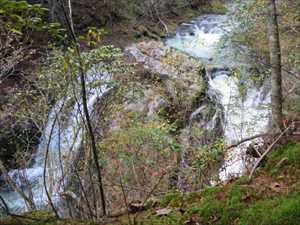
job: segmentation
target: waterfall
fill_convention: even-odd
[[[238,79],[232,75],[229,68],[236,68],[247,65],[246,61],[242,63],[234,58],[234,49],[228,45],[224,47],[219,46],[225,34],[234,28],[228,23],[229,19],[228,15],[205,15],[197,18],[188,23],[184,23],[177,28],[176,36],[167,39],[166,44],[174,48],[184,52],[204,62],[206,66],[208,83],[209,86],[207,95],[215,95],[218,101],[222,106],[225,118],[224,125],[224,135],[225,143],[229,145],[244,138],[250,137],[264,132],[267,128],[269,120],[270,111],[268,107],[270,101],[270,96],[264,92],[263,87],[259,88],[247,81],[249,74],[246,69],[242,71],[245,81]],[[250,141],[238,147],[231,150],[226,153],[223,167],[219,173],[219,180],[225,180],[233,176],[239,176],[243,174],[247,168],[247,164],[245,160],[245,153],[247,146],[252,142]],[[191,118],[202,112],[203,106],[200,106],[196,111],[192,113]],[[244,94],[241,93],[241,86],[244,90]]]
[[[22,170],[13,170],[9,172],[9,176],[13,178],[18,185],[28,194],[30,187],[33,193],[34,201],[38,208],[42,208],[46,206],[48,201],[43,184],[43,176],[45,156],[48,147],[49,151],[47,165],[47,187],[55,204],[59,204],[60,198],[60,193],[64,191],[64,186],[67,182],[67,177],[63,177],[72,167],[72,163],[76,156],[83,140],[83,109],[80,92],[74,94],[74,90],[69,90],[68,94],[56,103],[51,110],[48,116],[48,120],[44,129],[38,149],[34,157],[34,163],[31,168],[27,168]],[[111,75],[96,67],[87,72],[86,77],[86,83],[88,96],[87,100],[89,113],[92,113],[96,101],[110,91],[112,87],[108,84],[111,80]],[[27,211],[26,202],[15,192],[8,187],[1,193],[7,203],[10,209],[16,212]],[[74,105],[68,111],[67,115],[63,116],[62,110],[68,102]],[[101,85],[94,87],[93,83],[101,80]],[[29,186],[24,184],[24,176],[29,182]],[[77,100],[73,101],[75,96],[77,96]],[[63,118],[68,118],[67,120]]]
[[[205,15],[183,24],[178,27],[176,36],[167,39],[166,44],[203,61],[206,66],[208,86],[207,97],[218,106],[215,110],[215,114],[209,117],[210,121],[203,121],[200,127],[211,132],[222,123],[223,128],[220,133],[224,133],[225,144],[229,145],[241,139],[262,133],[266,130],[269,120],[269,107],[270,99],[269,94],[265,94],[263,87],[257,87],[246,82],[249,73],[246,68],[242,73],[244,81],[235,77],[230,73],[230,68],[237,68],[248,63],[240,64],[234,57],[234,50],[230,45],[218,48],[225,34],[234,28],[227,23],[230,18],[226,15]],[[34,194],[34,203],[41,208],[48,204],[43,185],[43,174],[46,149],[49,148],[49,160],[47,160],[47,187],[55,204],[59,204],[61,194],[68,180],[64,176],[70,169],[83,141],[82,104],[78,91],[73,90],[68,93],[54,105],[49,114],[47,123],[44,129],[38,149],[34,157],[34,165],[30,168],[10,171],[9,175],[27,192],[31,189]],[[88,91],[88,109],[91,114],[97,100],[112,89],[108,82],[112,79],[110,74],[92,69],[86,75]],[[233,176],[238,176],[244,173],[246,169],[245,153],[246,147],[252,142],[248,142],[243,145],[228,151],[225,156],[223,167],[219,172],[219,180],[225,180]],[[7,202],[9,207],[15,211],[26,211],[25,201],[13,190],[6,188],[1,194]],[[190,121],[198,118],[205,109],[202,104],[190,115]],[[22,187],[23,176],[27,178],[30,184]],[[66,112],[62,113],[61,109],[67,105],[71,105]],[[93,83],[100,80],[104,82],[96,87]],[[241,86],[245,90],[241,94]],[[76,102],[73,91],[77,97]],[[219,136],[219,133],[214,135]]]

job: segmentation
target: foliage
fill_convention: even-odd
[[[210,187],[202,191],[189,193],[173,192],[167,193],[160,198],[153,207],[144,212],[135,214],[136,224],[150,225],[154,224],[161,225],[180,225],[184,224],[223,225],[235,224],[238,225],[267,225],[271,224],[278,225],[295,225],[299,224],[300,218],[300,190],[299,175],[300,143],[291,143],[275,149],[266,160],[265,165],[259,173],[250,182],[245,176],[220,186]],[[113,224],[125,224],[129,224],[125,215],[116,220],[103,224]],[[155,210],[168,208],[171,212],[166,215],[158,215]],[[277,170],[275,169],[280,161],[286,157],[289,159]],[[11,225],[18,224],[9,219],[5,224]],[[64,224],[63,221],[57,222],[53,224]],[[270,177],[268,173],[272,173],[275,177]],[[75,220],[69,224],[77,224]]]
[[[300,187],[297,172],[294,173],[290,166],[299,168],[298,159],[300,155],[299,144],[290,144],[276,149],[267,160],[265,169],[258,174],[254,180],[250,181],[243,177],[224,186],[219,186],[208,188],[201,192],[191,193],[183,193],[175,192],[164,195],[161,199],[158,207],[167,207],[171,209],[171,213],[165,216],[157,216],[154,211],[149,211],[147,215],[142,216],[137,220],[142,224],[174,224],[178,225],[185,224],[189,224],[188,221],[205,225],[214,224],[224,225],[233,224],[249,225],[276,224],[285,224],[289,225],[298,224],[300,216],[299,212],[300,202]],[[274,178],[270,180],[265,173],[269,170],[284,157],[289,157],[287,163],[282,165],[284,167],[277,171],[277,175],[285,175],[281,178]],[[284,182],[288,182],[290,187],[287,192],[284,188]],[[273,188],[274,183],[281,187],[275,192]]]
[[[14,71],[18,65],[27,60],[31,57],[36,54],[37,46],[31,47],[39,42],[38,46],[41,47],[44,45],[49,44],[37,39],[48,36],[46,37],[62,38],[62,31],[58,24],[48,23],[45,19],[46,12],[47,10],[40,5],[36,4],[32,5],[24,1],[4,0],[0,0],[0,68],[1,66],[0,75],[0,81],[6,77],[6,76],[13,75]]]
[[[31,79],[28,78],[24,84],[25,90],[20,89],[14,96],[14,101],[18,103],[19,107],[18,111],[14,114],[17,118],[29,118],[42,131],[47,122],[48,114],[54,103],[68,96],[66,103],[61,113],[63,117],[70,113],[70,109],[76,101],[81,99],[80,92],[79,74],[80,64],[77,59],[74,46],[71,46],[66,49],[57,48],[52,46],[53,50],[50,56],[45,60],[44,64],[36,76]],[[88,95],[104,84],[115,86],[122,82],[123,74],[130,76],[130,65],[123,63],[123,55],[121,50],[110,45],[104,46],[85,52],[81,54],[82,67],[86,75]],[[89,41],[99,44],[97,41],[99,37],[90,37],[88,32]],[[112,76],[114,79],[107,79],[107,76]]]
[[[234,6],[233,21],[234,32],[230,33],[230,39],[236,48],[238,55],[244,55],[247,53],[249,62],[258,68],[260,77],[264,78],[265,74],[269,74],[270,70],[269,59],[269,51],[267,26],[268,10],[268,1],[258,1],[252,0],[246,1],[242,0],[238,0]],[[290,94],[290,89],[295,90],[296,86],[299,85],[299,76],[297,79],[297,75],[300,72],[299,67],[300,54],[299,53],[300,40],[299,29],[299,19],[300,2],[295,0],[290,1],[277,1],[276,3],[279,16],[278,18],[282,58],[283,86],[284,92],[288,92],[287,101],[293,101],[299,97],[295,97],[295,92]],[[286,109],[289,110],[292,108],[288,102]],[[260,79],[257,75],[254,79]],[[249,49],[245,49],[245,44]]]
[[[212,0],[210,4],[211,10],[216,13],[220,13],[221,14],[226,12],[227,10],[225,6],[224,7],[224,2],[223,2],[220,0]]]
[[[106,1],[88,0],[83,2],[73,2],[73,13],[75,26],[77,26],[81,29],[87,26],[105,26],[112,29],[115,33],[114,25],[122,29],[122,34],[123,36],[125,31],[130,37],[150,36],[158,38],[160,36],[165,36],[166,26],[167,25],[170,32],[176,26],[179,18],[199,16],[199,12],[219,12],[223,13],[225,10],[220,0],[212,0],[208,1],[198,0],[136,0],[116,0]]]
[[[15,96],[15,100],[18,104],[18,111],[13,114],[18,118],[28,118],[36,124],[38,128],[42,131],[48,123],[49,117],[49,112],[53,112],[54,109],[57,110],[57,102],[62,103],[62,107],[56,113],[57,118],[61,121],[62,126],[65,127],[71,114],[76,108],[77,104],[81,104],[81,88],[79,78],[79,70],[83,69],[86,80],[87,95],[90,96],[93,94],[93,100],[100,96],[102,89],[98,87],[104,84],[115,87],[121,82],[125,74],[130,76],[130,66],[123,61],[123,55],[120,49],[115,48],[111,45],[107,45],[90,51],[82,52],[80,62],[78,59],[75,46],[71,46],[66,49],[62,49],[53,47],[52,55],[45,59],[44,65],[39,74],[31,79],[27,78],[23,85],[27,87],[25,91],[20,89]],[[16,147],[15,151],[20,151],[19,157],[26,151],[22,147],[19,149],[21,143],[16,143]],[[84,130],[84,125],[83,118],[78,116],[79,123],[77,128]],[[89,142],[83,142],[82,149],[87,148]],[[88,39],[96,42],[98,37],[94,36]],[[15,142],[20,141],[13,137],[10,141]],[[28,181],[27,185],[29,186],[31,181]],[[25,167],[25,163],[21,166]]]
[[[102,45],[101,47],[86,51],[81,53],[81,63],[77,60],[75,46],[69,46],[66,50],[53,47],[52,56],[47,59],[48,61],[42,69],[38,76],[39,87],[43,92],[48,94],[55,93],[55,99],[56,101],[63,97],[71,89],[80,90],[78,74],[81,67],[86,74],[87,84],[89,90],[91,91],[104,83],[116,84],[118,82],[122,79],[122,74],[130,75],[130,65],[124,63],[121,50],[111,45]],[[102,37],[104,33],[102,30],[97,30],[92,27],[85,36],[81,36],[81,39],[87,41],[92,45],[97,45],[102,41]],[[110,80],[106,79],[109,73],[114,79]],[[50,95],[50,99],[53,100],[52,95]]]
[[[220,162],[222,159],[224,155],[224,150],[225,144],[223,139],[220,139],[216,141],[216,142],[206,146],[202,146],[195,152],[193,164],[199,171],[201,173],[205,174],[205,170],[206,171],[216,163]]]
[[[99,29],[96,27],[88,27],[86,35],[83,35],[79,37],[80,39],[81,40],[85,42],[89,47],[96,47],[97,45],[97,44],[101,43],[103,38],[107,33],[108,32],[104,29]]]
[[[128,196],[128,201],[143,201],[146,197],[148,192],[158,183],[160,184],[155,189],[153,194],[162,191],[168,190],[168,177],[176,166],[176,162],[173,158],[180,149],[180,146],[174,138],[169,134],[173,128],[166,121],[158,120],[148,121],[146,115],[142,113],[123,110],[118,108],[117,116],[122,118],[121,124],[119,124],[120,128],[109,132],[103,140],[99,144],[99,149],[101,149],[104,160],[102,163],[105,169],[105,174],[106,182],[110,184],[109,188],[113,188],[111,192],[112,198],[118,200],[113,203],[114,208],[120,208],[122,194],[120,188],[115,187],[122,181],[123,185]]]
[[[124,127],[120,130],[113,132],[107,140],[101,144],[102,148],[107,149],[111,151],[123,151],[128,148],[128,146],[137,150],[141,149],[146,143],[150,149],[161,151],[166,148],[170,148],[174,149],[174,147],[170,141],[168,135],[172,128],[171,126],[163,121],[145,121],[142,114],[131,112],[129,112],[128,117],[124,122],[131,123],[129,124],[123,124]],[[127,132],[124,132],[123,129],[126,129]]]
[[[44,14],[46,10],[44,7],[43,9],[41,5],[31,5],[25,1],[17,1],[5,0],[1,0],[0,3],[0,17],[3,24],[6,27],[10,30],[19,35],[22,35],[22,31],[24,28],[29,29],[37,29],[39,25],[40,26],[42,22],[41,18]]]
[[[122,0],[115,0],[111,1],[101,2],[89,1],[83,6],[94,5],[96,9],[101,10],[101,15],[100,20],[102,23],[102,25],[115,22],[122,19],[129,19],[133,20],[143,18],[150,20],[159,21],[159,17],[164,17],[169,15],[174,12],[178,9],[182,9],[184,7],[190,7],[190,1],[186,0],[168,0],[170,1],[163,0],[159,0],[155,1],[151,0],[146,0],[142,1],[138,0],[128,0],[130,1]],[[199,3],[195,3],[195,5],[199,5]]]
[[[49,31],[54,33],[58,35],[60,31],[59,29],[59,25],[54,23],[47,23],[45,19],[45,15],[48,10],[39,4],[30,4],[26,1],[2,0],[0,2],[0,20],[3,26],[17,35],[23,36],[24,32],[41,31]]]
[[[31,152],[36,144],[39,134],[37,127],[31,119],[31,115],[21,113],[21,111],[28,111],[24,103],[23,95],[28,95],[27,101],[31,109],[32,100],[38,91],[35,87],[35,81],[27,82],[27,79],[31,81],[30,72],[34,70],[37,63],[37,55],[41,54],[41,49],[45,48],[52,39],[61,37],[61,30],[57,24],[49,24],[45,18],[47,10],[40,5],[34,4],[30,4],[26,1],[0,0],[0,74],[1,96],[4,96],[5,101],[1,103],[1,114],[0,118],[2,131],[0,137],[1,146],[3,147],[0,156],[7,163],[12,159],[12,155],[17,151]],[[13,78],[13,85],[11,86],[11,78]]]
[[[222,137],[210,144],[197,146],[188,149],[189,158],[186,163],[185,168],[180,172],[182,172],[181,176],[184,177],[185,181],[189,183],[191,190],[199,190],[211,185],[211,183],[219,180],[218,176],[219,172],[219,169],[224,157],[224,141]]]

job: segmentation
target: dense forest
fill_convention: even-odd
[[[300,225],[300,0],[66,0],[0,0],[0,224],[13,225],[62,225],[66,224],[115,225],[233,225]]]

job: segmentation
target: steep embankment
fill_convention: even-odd
[[[166,49],[160,49],[158,45],[158,49],[152,51],[156,54],[162,51],[162,55],[157,55],[153,58],[157,57],[165,59],[165,64],[172,64],[175,59],[175,67],[179,67],[174,69],[174,68],[167,70],[160,68],[159,65],[150,65],[157,68],[153,73],[164,70],[165,74],[162,75],[170,75],[172,76],[157,77],[159,81],[161,79],[164,93],[157,93],[162,90],[156,90],[160,88],[155,87],[154,82],[147,84],[147,77],[141,77],[143,81],[138,82],[138,86],[140,86],[142,96],[144,96],[137,100],[137,104],[133,103],[128,103],[128,107],[122,107],[128,111],[132,111],[136,114],[146,114],[147,119],[152,120],[158,119],[154,115],[162,108],[173,110],[175,104],[176,106],[176,112],[181,119],[181,123],[187,122],[184,120],[188,120],[188,114],[194,110],[195,106],[195,102],[203,92],[200,80],[203,78],[203,71],[199,71],[199,66],[197,62],[195,63],[186,56],[181,56],[187,60],[186,65],[181,69],[176,60],[182,61],[182,58],[180,58],[180,54],[175,55],[174,59],[168,58],[167,54]],[[36,162],[31,165],[26,165],[25,167],[27,171],[26,174],[28,175],[30,182],[35,183],[32,185],[34,192],[34,198],[39,195],[43,196],[42,191],[42,165],[43,154],[39,149],[43,149],[43,142],[42,140],[39,146],[37,154],[38,156],[34,158]],[[7,202],[8,206],[13,210],[16,208],[23,210],[25,207],[22,199],[12,191],[8,189],[8,190],[5,189],[3,194],[4,198]],[[151,31],[147,28],[143,27],[141,31],[138,26],[137,32],[141,32],[141,34],[137,34],[133,32],[125,32],[126,39],[130,39],[133,35],[135,39],[144,38],[156,38],[152,35],[156,32]],[[72,131],[67,129],[67,132],[63,132],[66,134],[67,138],[61,138],[60,134],[58,139],[52,137],[51,141],[48,142],[50,147],[54,146],[53,151],[61,151],[57,149],[64,149],[58,144],[62,139],[62,143],[70,138],[73,142]],[[8,145],[9,149],[10,155],[13,155],[17,148],[15,145]],[[52,124],[51,117],[52,113],[57,110],[55,105],[50,114],[50,119],[48,124]],[[18,175],[14,179],[23,171],[20,170],[18,171],[13,171],[9,174]],[[77,130],[77,124],[75,121],[70,127],[75,128],[71,130]],[[73,115],[68,115],[70,118],[67,120],[72,122]],[[121,39],[115,31],[113,36]],[[53,122],[55,124],[54,128],[60,130],[59,126]],[[4,142],[8,143],[9,139],[4,137]],[[191,9],[191,11],[187,9],[187,11],[196,13],[196,11]],[[186,13],[182,13],[181,17],[186,17]],[[114,43],[114,40],[109,39],[109,43]],[[175,24],[179,21],[173,17]],[[48,135],[47,130],[47,125],[44,134]],[[157,121],[154,125],[161,123],[161,121]],[[95,99],[95,97],[93,101],[89,104],[93,105]],[[74,143],[77,143],[77,138],[75,137]],[[54,164],[56,164],[59,160],[54,160]],[[154,60],[154,63],[158,63],[159,60]],[[30,179],[32,178],[31,174],[34,174],[34,179]],[[195,118],[193,123],[198,123]],[[140,64],[146,64],[146,62],[140,62]],[[139,121],[139,125],[145,121]],[[170,102],[167,97],[171,96]],[[35,144],[32,149],[36,150]],[[55,184],[59,186],[58,182],[54,182]],[[77,111],[76,107],[74,107],[74,111]],[[20,148],[21,153],[24,148]],[[10,140],[14,137],[9,136]],[[186,73],[190,75],[185,77]],[[150,129],[153,123],[150,123]],[[145,52],[144,55],[146,55],[149,53]],[[180,73],[175,70],[179,69]],[[134,94],[128,93],[128,95],[132,95]],[[15,101],[13,105],[17,105]],[[115,128],[115,124],[111,126]],[[104,145],[108,145],[104,141]],[[5,159],[9,156],[5,155]],[[135,107],[131,110],[130,107]],[[178,104],[181,108],[179,110]],[[120,106],[119,108],[116,110],[120,110]],[[35,112],[38,114],[41,112]],[[2,140],[0,136],[0,142]],[[36,185],[37,182],[40,185]],[[141,188],[145,190],[145,187]],[[129,98],[132,96],[127,96]],[[76,115],[78,113],[73,113]],[[48,129],[49,131],[53,129]],[[61,147],[56,147],[59,145]],[[39,202],[41,200],[36,200]],[[145,49],[148,50],[152,50],[150,49]],[[161,48],[165,48],[164,46]],[[48,127],[52,127],[51,125]]]
[[[157,216],[153,210],[145,218],[144,224],[228,224],[241,224],[245,225],[266,224],[287,224],[294,225],[299,224],[300,214],[300,191],[299,180],[300,144],[293,143],[276,149],[265,162],[263,166],[257,173],[254,179],[249,181],[246,176],[229,182],[221,186],[209,188],[200,193],[195,193],[185,194],[175,193],[164,196],[159,203],[159,207],[166,207],[171,210],[170,213],[164,216]]]
[[[130,213],[130,217],[132,221],[137,221],[133,224],[158,225],[165,225],[169,224],[176,225],[201,225],[212,224],[227,225],[231,224],[250,225],[283,225],[295,225],[300,224],[300,163],[300,143],[291,143],[273,150],[273,153],[268,157],[253,179],[249,181],[247,177],[240,178],[215,187],[208,188],[200,192],[186,193],[170,193],[165,195],[158,199],[150,199],[147,204],[146,210],[138,213]],[[50,215],[43,212],[37,212],[27,215],[30,219],[17,218],[1,221],[1,224],[9,225],[24,224],[28,225],[33,224],[61,225],[68,224],[72,225],[91,224],[116,224],[130,224],[126,214],[116,218],[110,218],[103,222],[99,222],[66,220],[57,221]]]

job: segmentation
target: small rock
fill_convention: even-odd
[[[129,207],[129,212],[132,213],[140,212],[144,210],[145,210],[145,208],[142,202],[140,201],[136,201],[129,203],[128,209]]]
[[[157,208],[156,213],[158,216],[162,216],[167,215],[172,212],[172,209],[170,208],[160,208],[162,209],[158,209]]]
[[[153,100],[148,103],[148,112],[147,116],[150,117],[152,117],[156,115],[159,110],[167,106],[168,104],[168,103],[163,97],[159,96],[155,96]]]

